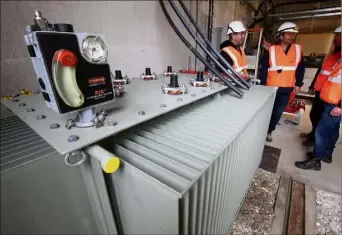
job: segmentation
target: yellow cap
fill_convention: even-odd
[[[120,161],[118,157],[113,157],[107,160],[103,163],[103,169],[105,173],[113,173],[118,169],[120,165]]]
[[[26,96],[30,96],[31,94],[29,90],[27,89],[21,89],[20,92],[20,94]]]
[[[10,96],[6,96],[2,98],[5,100],[11,100],[15,97],[12,95]]]

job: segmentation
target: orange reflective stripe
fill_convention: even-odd
[[[341,84],[341,75],[339,75],[335,77],[329,77],[328,80],[329,81],[333,83]]]
[[[333,54],[335,53],[331,52],[326,57],[323,62],[321,71],[317,77],[316,81],[314,85],[314,89],[319,92],[326,81],[328,77],[332,72],[339,64],[341,62],[340,53]]]
[[[330,75],[331,71],[323,70],[321,70],[320,73],[324,75]]]
[[[301,46],[297,44],[293,44],[289,49],[288,53],[286,55],[280,45],[274,45],[270,47],[269,52],[270,53],[269,60],[269,65],[268,74],[266,82],[266,85],[270,86],[281,87],[294,87],[295,83],[295,72],[299,63],[300,63],[302,51],[301,53]]]
[[[231,58],[233,62],[233,66],[234,70],[238,72],[242,72],[242,70],[245,74],[247,71],[247,63],[243,49],[240,46],[240,49],[241,53],[233,47],[231,46],[229,46],[222,49],[220,50],[223,51]]]
[[[330,76],[329,76],[324,84],[321,89],[320,96],[320,98],[324,101],[328,103],[337,105],[341,100],[341,85],[342,81],[341,76],[342,72],[341,67],[341,61],[336,68],[332,71]]]

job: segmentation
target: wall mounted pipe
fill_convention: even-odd
[[[245,86],[245,87],[249,88],[250,86],[251,85],[239,75],[225,59],[214,49],[210,41],[204,37],[204,35],[201,30],[195,22],[194,18],[192,16],[184,4],[182,0],[179,0],[178,2],[190,20],[190,21],[194,26],[196,29],[198,33],[205,43],[214,54],[220,61],[224,63],[225,66],[229,68],[229,69]],[[225,74],[230,77],[226,69],[223,69],[224,72],[225,70]],[[173,6],[175,6],[174,4],[173,2]]]
[[[292,12],[287,12],[271,14],[268,14],[267,17],[273,17],[284,16],[297,15],[310,14],[311,17],[311,13],[319,13],[330,12],[341,11],[342,8],[340,7],[335,7],[333,8],[327,8],[311,10]],[[255,18],[261,18],[264,16],[255,16],[257,17],[252,17]]]
[[[333,13],[329,13],[321,14],[311,15],[301,16],[287,17],[283,18],[279,18],[279,20],[289,20],[300,19],[317,18],[324,17],[337,16],[341,16],[341,12],[337,12]]]
[[[205,58],[203,58],[201,54],[196,50],[193,47],[181,33],[176,26],[172,20],[165,7],[163,0],[159,0],[162,9],[164,14],[170,25],[173,29],[174,31],[181,40],[195,56],[215,74],[226,86],[230,88],[231,88],[241,99],[243,95],[243,91],[242,91],[236,87],[230,82],[225,79],[220,73],[207,62]]]

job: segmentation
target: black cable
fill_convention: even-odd
[[[198,22],[198,12],[199,8],[198,10],[199,6],[199,0],[196,0],[196,25]],[[197,59],[195,59],[195,71],[197,71]],[[198,47],[198,46],[196,41],[196,51]],[[196,29],[196,38],[198,33],[198,32]]]
[[[203,43],[196,37],[195,33],[191,28],[186,22],[184,18],[182,16],[180,12],[172,0],[169,0],[169,4],[170,3],[172,8],[184,26],[196,42],[198,42],[198,44],[201,48],[210,58],[226,75],[242,88],[246,88],[243,84],[230,73],[225,69],[207,49]]]
[[[223,78],[223,76],[219,73],[202,57],[200,53],[193,48],[193,47],[187,40],[180,32],[172,20],[170,16],[166,10],[163,0],[159,0],[160,4],[164,14],[170,25],[173,29],[174,31],[181,40],[196,57],[214,73],[224,84],[230,88],[241,98],[242,98],[243,94],[243,92],[230,83],[230,82]]]
[[[211,44],[204,36],[204,35],[197,25],[196,26],[195,21],[184,4],[181,0],[178,1],[184,11],[194,26],[198,31],[199,34],[211,50],[217,57],[220,61],[224,63],[224,64],[236,77],[231,78],[232,77],[230,73],[228,73],[227,69],[225,69],[218,61],[218,65],[216,62],[215,64],[219,66],[229,78],[236,81],[238,80],[243,84],[245,88],[249,88],[250,86],[250,84],[238,74],[228,62],[213,48]],[[169,0],[170,4],[176,8],[173,2]],[[212,60],[211,56],[212,57],[211,53],[207,50],[209,52],[209,56]],[[188,24],[186,27],[189,28]],[[197,39],[194,40],[198,40],[198,37]],[[179,14],[179,12],[177,9],[178,12]],[[214,61],[215,62],[216,58]]]

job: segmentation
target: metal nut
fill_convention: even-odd
[[[118,123],[115,121],[110,120],[107,122],[108,126],[116,126]]]
[[[79,140],[79,137],[76,135],[72,135],[68,137],[68,142],[75,142]]]
[[[41,120],[46,118],[46,116],[44,115],[37,115],[36,119],[37,117],[37,120]]]
[[[29,108],[28,107],[27,112],[34,112],[36,110],[33,108]]]
[[[61,126],[57,123],[54,123],[50,125],[50,129],[57,129]]]
[[[182,98],[178,98],[177,100],[178,102],[182,102],[183,101]]]
[[[139,115],[143,115],[147,114],[143,111],[138,112]]]
[[[161,104],[160,107],[167,107],[167,105],[165,104]]]
[[[19,107],[23,107],[26,106],[26,103],[21,103],[20,102]]]

